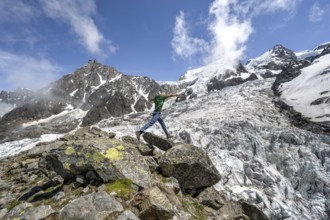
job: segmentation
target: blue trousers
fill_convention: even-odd
[[[140,131],[141,133],[145,131],[147,129],[153,125],[158,121],[160,124],[163,130],[168,137],[169,135],[169,134],[166,128],[166,126],[162,118],[161,117],[161,113],[159,112],[154,112],[153,115],[152,119],[145,125],[140,129]]]

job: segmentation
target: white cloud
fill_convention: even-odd
[[[202,39],[190,37],[188,32],[184,31],[185,19],[181,14],[177,17],[174,31],[174,38],[172,42],[172,46],[175,54],[186,60],[196,53],[196,49],[191,42],[195,39],[203,43],[198,45],[198,52],[203,50],[205,63],[209,63],[220,59],[225,63],[231,66],[241,58],[246,48],[246,44],[250,36],[254,32],[253,25],[253,18],[262,14],[275,13],[273,12],[283,11],[288,13],[287,20],[295,14],[297,5],[302,1],[300,0],[214,0],[211,4],[209,10],[209,16],[208,29],[212,37],[212,39],[208,42]],[[176,41],[175,47],[173,47],[173,41]],[[176,48],[185,48],[180,50]]]
[[[180,57],[184,59],[188,59],[193,56],[199,53],[203,53],[208,47],[207,42],[202,39],[195,38],[191,37],[185,20],[185,15],[181,10],[179,16],[176,17],[175,27],[173,28],[173,32],[174,36],[171,44],[174,51],[174,55]]]
[[[312,22],[317,22],[322,21],[325,14],[325,10],[323,10],[320,6],[318,2],[316,2],[316,4],[315,2],[310,10],[309,15],[309,21]]]
[[[59,77],[61,69],[57,66],[53,64],[47,59],[38,59],[22,55],[17,55],[1,50],[0,51],[0,75],[1,81],[0,86],[6,87],[6,90],[13,90],[17,88],[28,88],[32,90],[38,89],[55,80]]]
[[[23,22],[27,22],[32,18],[33,18],[38,14],[39,14],[32,5],[27,3],[22,0],[14,0],[16,1],[8,0],[1,0],[0,3],[0,21],[8,21],[17,22],[15,21]]]
[[[232,67],[236,63],[243,54],[245,50],[245,44],[253,30],[250,19],[245,17],[247,16],[242,12],[244,11],[238,12],[242,9],[238,8],[235,16],[230,9],[230,5],[225,1],[214,1],[210,8],[209,13],[212,19],[212,21],[208,27],[213,37],[211,44],[211,49],[208,56],[205,61],[208,63],[217,60],[221,59],[225,63]]]
[[[96,12],[95,0],[40,0],[41,5],[47,16],[51,18],[56,20],[60,20],[66,23],[71,27],[73,31],[78,37],[80,42],[90,53],[103,56],[107,53],[115,53],[117,48],[110,40],[106,39],[96,26],[92,17]],[[105,51],[101,48],[108,48],[109,50]]]

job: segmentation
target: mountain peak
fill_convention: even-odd
[[[293,51],[288,49],[280,44],[278,44],[274,46],[271,50],[272,55],[273,57],[277,57],[281,59],[283,59],[296,60],[296,56]]]
[[[259,57],[251,60],[247,63],[246,67],[249,72],[255,73],[260,76],[264,78],[273,77],[280,73],[284,67],[288,66],[293,63],[297,63],[300,61],[299,60],[296,55],[293,51],[288,49],[282,45],[278,44],[263,54]]]

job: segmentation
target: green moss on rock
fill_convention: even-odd
[[[121,180],[117,180],[114,182],[106,184],[106,190],[108,193],[115,192],[117,196],[118,196],[126,200],[130,198],[130,197],[134,191],[134,190],[132,186],[132,180],[128,179],[119,179]]]
[[[71,146],[68,146],[65,151],[66,156],[67,155],[71,155],[75,153],[75,149]]]

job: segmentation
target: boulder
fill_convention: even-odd
[[[97,193],[93,193],[73,200],[60,211],[60,219],[66,220],[77,219],[104,219],[111,214],[119,213],[123,211],[123,207],[114,197],[110,195],[105,192],[99,192]]]
[[[144,219],[163,219],[161,220],[171,219],[176,213],[176,208],[167,197],[157,186],[153,186],[153,187],[140,191],[134,198],[132,202],[132,205],[137,208],[139,218]]]
[[[141,154],[141,155],[146,156],[151,156],[153,154],[154,148],[155,147],[149,146],[145,144],[140,141],[137,140],[137,139],[130,136],[123,136],[122,139],[124,142],[132,145],[136,147]]]
[[[4,219],[4,218],[8,211],[7,208],[3,208],[5,209],[1,209],[0,212],[0,219]]]
[[[242,208],[244,212],[249,218],[249,219],[256,220],[266,220],[270,219],[262,212],[262,210],[256,206],[243,201],[241,201]]]
[[[181,189],[186,190],[192,190],[203,187],[207,187],[211,186],[215,184],[219,181],[221,177],[218,171],[212,163],[210,159],[206,153],[202,149],[192,145],[188,144],[178,144],[163,154],[159,161],[160,169],[162,174],[166,177],[174,176],[179,182]]]
[[[119,179],[130,179],[135,184],[143,188],[148,188],[150,185],[150,176],[149,165],[135,148],[120,141],[115,139],[100,139],[92,139],[88,141],[76,141],[70,146],[66,146],[52,151],[39,161],[39,167],[43,170],[52,170],[54,171],[65,179],[76,179],[76,177],[83,175],[89,182],[93,182],[93,175],[96,182],[99,179],[106,183],[115,181]]]
[[[24,214],[19,218],[22,220],[29,220],[44,219],[55,212],[50,205],[43,205],[33,208],[30,209],[24,212]]]
[[[31,203],[25,202],[23,203],[22,203],[18,205],[11,209],[7,215],[7,216],[9,219],[14,218],[18,218],[22,213],[29,208],[33,207],[33,205]]]
[[[223,200],[219,192],[213,187],[208,187],[210,188],[207,188],[200,193],[197,198],[201,203],[202,204],[210,207],[216,210],[218,210],[224,205]]]
[[[146,156],[144,157],[147,162],[149,166],[150,172],[152,172],[153,174],[154,170],[155,172],[158,166],[158,164],[155,159],[151,156]]]
[[[118,216],[117,220],[139,220],[141,219],[137,217],[133,212],[129,210],[126,210]]]
[[[171,141],[166,139],[153,134],[148,132],[146,132],[143,136],[144,140],[148,143],[159,148],[160,149],[165,151],[168,150],[173,147],[174,143]]]

